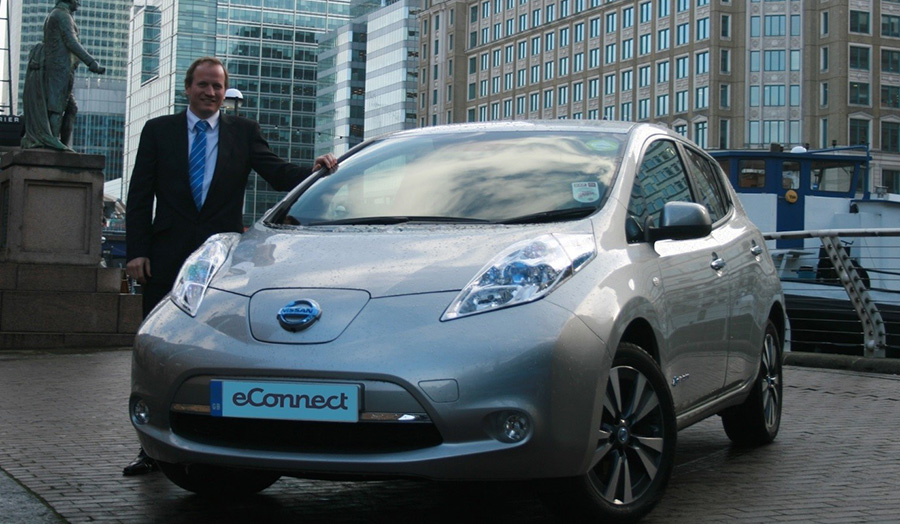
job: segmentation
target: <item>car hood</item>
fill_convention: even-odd
[[[271,228],[258,224],[242,236],[240,243],[233,251],[230,266],[215,277],[210,287],[249,296],[261,290],[292,288],[349,289],[365,291],[372,298],[396,295],[460,290],[474,277],[478,271],[502,250],[514,243],[549,233],[589,233],[593,230],[589,220],[542,225],[490,226],[460,226],[456,225],[350,226],[326,228]]]

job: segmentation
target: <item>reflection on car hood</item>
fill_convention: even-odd
[[[422,225],[271,229],[258,224],[246,232],[232,254],[232,265],[215,277],[210,287],[250,296],[261,289],[284,288],[332,288],[365,290],[373,297],[442,291],[454,291],[462,289],[482,267],[503,249],[516,242],[548,233],[591,232],[590,221],[583,221],[523,226],[429,226]]]

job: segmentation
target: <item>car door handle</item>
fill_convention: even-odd
[[[720,271],[725,268],[726,264],[725,260],[721,258],[717,257],[711,261],[710,266],[710,267],[716,271]]]
[[[752,255],[757,256],[761,255],[763,251],[763,248],[759,245],[754,243],[754,245],[752,246],[750,251]]]

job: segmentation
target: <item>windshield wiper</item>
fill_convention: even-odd
[[[520,216],[498,221],[499,224],[517,224],[540,223],[554,222],[559,220],[576,219],[585,217],[596,211],[596,208],[590,207],[581,207],[577,208],[572,208],[557,210],[539,212]]]
[[[322,221],[312,221],[305,224],[309,226],[340,225],[388,225],[404,223],[491,223],[491,221],[482,219],[459,217],[433,216],[378,216],[374,217],[361,217]]]

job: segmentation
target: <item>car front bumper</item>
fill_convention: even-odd
[[[450,480],[473,479],[522,479],[569,476],[586,472],[595,460],[601,403],[611,359],[604,341],[575,315],[547,300],[444,322],[437,320],[456,293],[444,292],[371,299],[335,341],[313,344],[264,343],[253,339],[247,316],[249,298],[211,288],[196,319],[189,317],[168,300],[144,323],[136,339],[133,357],[131,408],[140,399],[150,408],[150,423],[135,424],[141,443],[150,456],[169,463],[201,463],[273,470],[289,475],[408,476]],[[353,384],[360,385],[360,423],[277,422],[209,416],[210,379]],[[502,435],[502,420],[511,413],[527,415],[531,427],[523,441],[509,442]]]

